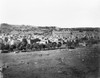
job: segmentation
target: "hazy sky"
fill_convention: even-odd
[[[0,23],[18,24],[32,25],[41,26],[39,25],[46,26],[50,26],[67,27],[87,27],[85,26],[91,27],[96,26],[96,27],[100,26],[100,0],[0,0]]]

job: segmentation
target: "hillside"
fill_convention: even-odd
[[[26,34],[30,34],[34,35],[32,34],[37,35],[48,36],[59,37],[63,37],[61,38],[65,37],[78,36],[79,37],[85,35],[90,35],[99,36],[100,32],[100,28],[59,28],[54,26],[48,27],[50,26],[44,26],[46,27],[39,26],[25,25],[13,25],[5,23],[1,23],[3,24],[0,24],[0,33],[3,34],[1,33],[12,34],[18,34],[22,35],[20,34],[26,35],[24,34],[28,35]]]
[[[71,50],[65,49],[52,50],[46,51],[31,52],[27,53],[19,53],[15,54],[15,53],[4,54],[0,54],[0,59],[5,66],[5,70],[3,72],[4,78],[99,78],[98,76],[100,73],[98,70],[100,68],[99,63],[100,58],[99,55],[99,51],[100,51],[98,47],[100,47],[100,45],[94,45],[96,46],[82,48],[70,49]]]
[[[14,53],[16,52],[5,53],[1,53],[0,56],[0,78],[1,78],[2,75],[5,78],[99,78],[98,76],[100,72],[99,71],[98,69],[100,69],[99,64],[100,56],[99,58],[100,46],[100,28],[64,28],[50,27],[44,26],[46,27],[37,26],[39,27],[34,26],[24,25],[12,25],[4,23],[0,25],[0,31],[1,35],[3,33],[14,35],[14,34],[18,34],[17,36],[29,34],[36,35],[43,35],[44,37],[48,36],[52,36],[52,38],[56,38],[66,40],[64,41],[68,40],[70,41],[65,44],[67,45],[63,48],[48,49],[42,48],[45,50],[39,49],[41,50],[37,50],[37,48],[34,50],[31,49],[31,51],[24,52],[20,52]],[[74,42],[75,38],[78,42],[78,43],[73,44],[70,40],[73,40]],[[86,45],[80,46],[82,42],[86,42],[89,46]],[[80,43],[79,47],[75,44],[79,44]],[[71,48],[69,48],[69,46],[73,47]],[[70,42],[72,43],[70,46]],[[39,47],[40,49],[40,44]]]
[[[86,31],[100,31],[100,28],[59,28],[54,26],[48,27],[50,26],[41,27],[43,26],[39,26],[25,25],[14,25],[5,23],[1,23],[3,24],[0,24],[0,31],[5,33],[8,32],[8,33],[12,31],[44,31],[44,32],[49,30],[53,31],[51,30],[61,31],[65,30],[63,31],[69,31],[67,30],[72,31],[81,31],[79,32]]]
[[[47,34],[51,32],[51,31],[55,29],[55,27],[37,27],[26,25],[12,25],[4,23],[3,22],[0,26],[0,33],[3,34],[1,33],[12,34],[16,34],[17,33],[17,34],[25,32],[25,33],[32,34],[32,33],[39,34],[45,34],[43,33]],[[15,31],[16,33],[14,33]]]

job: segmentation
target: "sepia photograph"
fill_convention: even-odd
[[[0,0],[0,78],[100,78],[100,0]]]

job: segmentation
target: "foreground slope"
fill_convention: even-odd
[[[69,49],[60,49],[56,50],[42,51],[37,52],[23,53],[14,54],[16,53],[3,54],[0,54],[0,59],[4,65],[5,68],[4,68],[3,72],[4,78],[98,78],[99,72],[99,49],[100,45],[98,46],[96,45],[92,47],[83,48]]]

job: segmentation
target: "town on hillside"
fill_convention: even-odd
[[[50,50],[66,48],[73,49],[77,47],[81,47],[90,46],[93,44],[96,44],[100,42],[100,28],[60,28],[53,26],[50,27],[48,26],[43,27],[39,26],[38,27],[27,25],[11,25],[6,23],[2,23],[0,26],[0,47],[1,53],[6,53],[18,51],[22,52],[26,52],[43,50]]]

